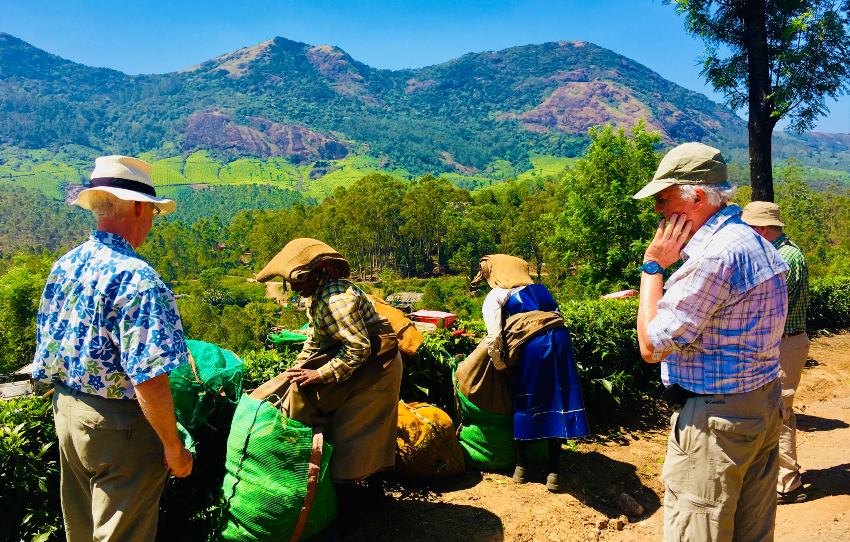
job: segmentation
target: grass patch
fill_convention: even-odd
[[[559,175],[569,166],[575,162],[576,158],[571,158],[546,155],[541,155],[530,158],[533,168],[519,174],[517,180],[533,180],[546,177]]]

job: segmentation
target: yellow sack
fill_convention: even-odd
[[[402,311],[390,305],[382,299],[371,294],[367,294],[368,299],[372,302],[377,312],[382,316],[387,319],[397,336],[398,342],[398,349],[403,355],[410,356],[414,354],[422,344],[424,340],[423,336],[416,328],[414,323],[409,319],[405,315]]]
[[[395,465],[396,471],[400,476],[419,478],[436,478],[453,476],[462,474],[465,470],[463,453],[456,435],[456,430],[450,417],[436,406],[419,402],[407,403],[400,401],[398,407],[398,420],[396,458]]]

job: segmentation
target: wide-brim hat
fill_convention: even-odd
[[[778,205],[772,202],[760,201],[755,201],[746,205],[741,216],[742,221],[752,226],[757,226],[761,227],[770,226],[776,226],[784,228],[785,224],[780,220],[780,209]]]
[[[90,210],[93,203],[97,198],[106,197],[113,197],[127,201],[149,202],[155,204],[163,215],[173,212],[176,208],[176,204],[172,199],[157,197],[151,176],[152,165],[142,160],[131,157],[116,155],[95,158],[95,166],[90,178],[90,187],[80,192],[73,204]]]
[[[337,278],[344,278],[350,276],[350,264],[340,253],[322,241],[310,238],[298,238],[287,243],[279,253],[272,258],[256,276],[257,282],[266,282],[277,276],[288,282],[300,282],[306,275],[320,264],[324,264],[332,270],[332,275]]]
[[[641,199],[658,193],[671,186],[678,185],[722,184],[728,181],[727,166],[719,150],[701,143],[692,142],[680,145],[672,149],[664,156],[659,165],[652,180],[633,196],[634,199]]]
[[[533,284],[533,280],[530,275],[528,262],[520,258],[505,254],[491,254],[480,258],[480,270],[471,283],[473,287],[478,285],[485,280],[491,288],[513,288]]]

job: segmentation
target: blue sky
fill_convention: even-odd
[[[341,47],[357,60],[377,68],[412,68],[440,63],[467,53],[559,40],[586,40],[637,60],[672,81],[721,101],[699,76],[698,60],[703,44],[685,33],[682,20],[671,7],[658,0],[462,0],[386,1],[262,0],[189,2],[177,0],[84,1],[34,0],[0,0],[0,29],[50,52],[87,65],[109,67],[131,74],[168,72],[182,69],[227,52],[279,36],[311,44],[331,44]],[[818,130],[850,133],[850,98],[845,96],[830,106],[831,114],[818,123]]]

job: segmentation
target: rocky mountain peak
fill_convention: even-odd
[[[321,75],[330,81],[335,92],[343,95],[357,98],[366,103],[376,104],[380,101],[369,92],[366,86],[369,68],[359,64],[343,50],[335,46],[329,45],[318,45],[309,48],[305,53],[310,62]]]
[[[270,39],[255,45],[239,49],[233,52],[222,55],[214,58],[201,64],[193,66],[184,70],[185,72],[212,71],[223,70],[227,73],[227,77],[237,79],[244,76],[249,73],[249,69],[252,63],[261,57],[268,54],[270,48],[276,40]]]

